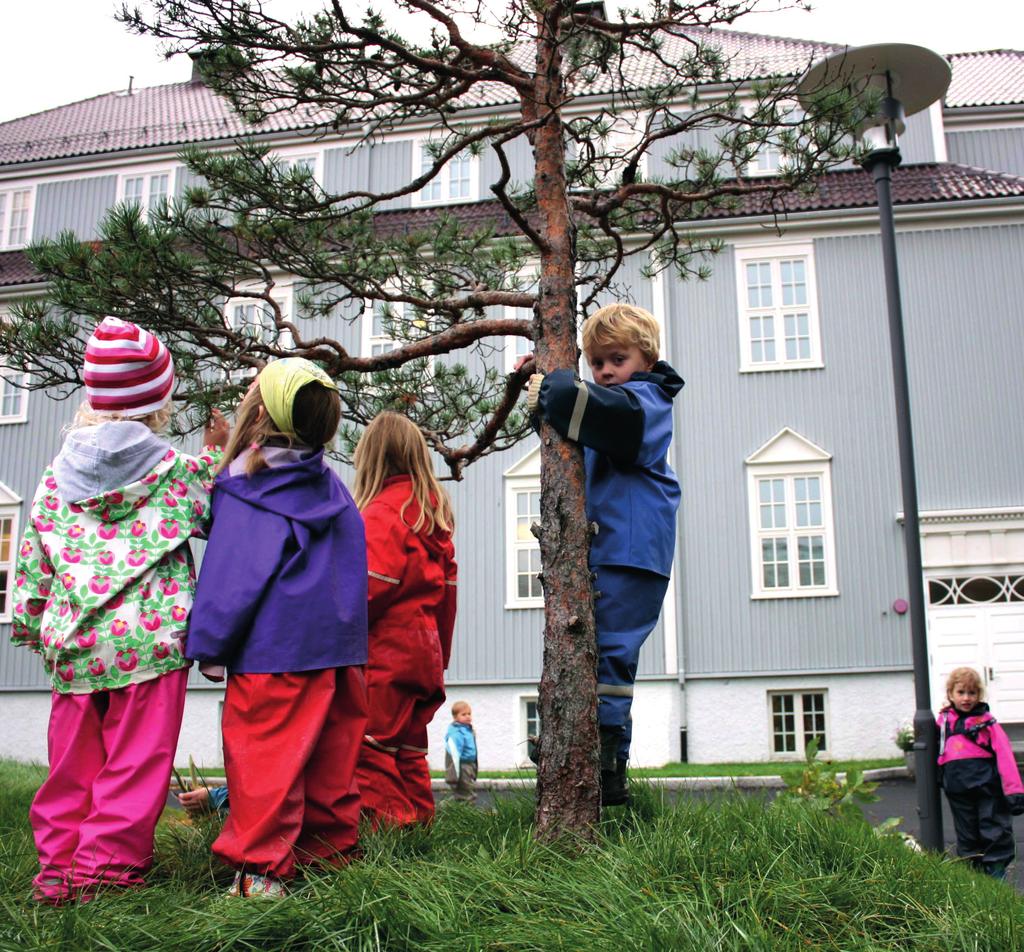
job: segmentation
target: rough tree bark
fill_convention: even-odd
[[[581,448],[559,436],[547,423],[542,423],[540,542],[545,609],[543,673],[539,691],[539,710],[543,734],[538,772],[537,829],[542,838],[556,838],[563,833],[591,836],[599,814],[596,700],[596,646],[589,555],[589,531],[584,508],[584,474]],[[565,139],[560,110],[565,95],[558,30],[561,11],[557,3],[538,15],[537,60],[534,100],[538,110],[533,144],[536,166],[535,185],[545,244],[541,254],[536,360],[540,372],[577,366],[575,274],[575,230],[569,208],[565,164]],[[525,118],[533,107],[524,105]]]

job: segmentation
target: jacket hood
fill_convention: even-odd
[[[675,398],[682,389],[685,382],[671,366],[665,361],[659,359],[649,371],[635,373],[629,378],[633,381],[649,381],[658,386],[670,400]]]
[[[323,532],[330,524],[350,503],[338,478],[324,461],[324,451],[320,450],[297,461],[260,470],[253,474],[232,476],[223,471],[216,479],[214,490],[230,494],[252,506],[265,510],[306,526],[313,532]]]
[[[388,503],[400,512],[407,499],[410,499],[412,479],[407,475],[397,475],[384,480],[380,495],[385,497]],[[453,558],[454,552],[451,534],[436,526],[434,531],[428,534],[424,527],[417,534],[424,545],[433,556]],[[402,518],[411,529],[419,516],[420,508],[414,497],[405,509]]]
[[[136,483],[153,470],[171,448],[168,442],[155,434],[145,425],[136,421],[112,421],[71,431],[54,461],[52,468],[63,498],[68,502],[82,502],[115,490],[124,490]],[[150,487],[139,485],[138,495],[149,495]]]

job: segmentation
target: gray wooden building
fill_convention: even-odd
[[[628,276],[629,294],[662,322],[664,355],[687,381],[678,406],[672,461],[683,488],[674,574],[660,624],[644,649],[634,712],[636,762],[792,759],[815,734],[835,757],[893,755],[893,735],[914,709],[896,439],[877,211],[868,174],[852,167],[832,173],[780,223],[743,209],[695,223],[695,229],[726,241],[709,281],[647,280],[635,266]],[[910,119],[894,189],[919,481],[934,696],[952,666],[971,663],[984,673],[999,721],[1024,735],[1024,428],[1020,411],[1024,337],[1020,321],[1024,236],[1024,52],[952,54],[953,82],[944,102]],[[121,200],[146,204],[183,191],[189,179],[175,152],[187,141],[230,150],[239,136],[256,132],[282,160],[305,163],[329,192],[362,182],[379,191],[411,180],[431,130],[413,127],[355,151],[344,135],[315,140],[286,115],[257,130],[247,129],[208,88],[194,82],[110,94],[0,124],[0,317],[11,299],[40,289],[22,247],[70,228],[89,239],[110,207]],[[477,463],[453,489],[461,598],[448,694],[473,703],[484,768],[524,763],[526,735],[535,731],[542,628],[536,544],[526,529],[539,505],[538,453],[531,442]],[[8,644],[17,538],[40,471],[53,456],[76,403],[21,390],[0,376],[0,754],[44,761],[48,692],[37,657]],[[178,756],[219,764],[219,689],[196,682],[190,692]],[[800,68],[820,46],[730,32],[721,41],[737,57],[768,48]],[[486,155],[472,159],[444,186],[462,202],[483,201],[499,171]],[[368,313],[330,327],[357,353],[385,343]],[[511,150],[514,179],[529,177],[526,142]],[[431,192],[395,201],[396,209],[450,201]],[[440,763],[444,711],[432,727],[431,758]],[[283,274],[278,288],[286,308],[295,308],[295,289]],[[492,358],[511,366],[517,342]],[[672,143],[649,157],[654,173]]]

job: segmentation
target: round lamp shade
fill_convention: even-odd
[[[821,90],[838,84],[858,88],[865,88],[874,77],[889,75],[893,97],[901,102],[904,114],[908,116],[925,109],[945,94],[951,79],[951,68],[945,59],[933,51],[923,47],[907,44],[876,44],[842,50],[814,63],[798,84],[798,99],[810,98]]]

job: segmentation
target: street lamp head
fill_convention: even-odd
[[[905,118],[926,108],[944,95],[951,78],[951,68],[944,58],[927,48],[905,44],[878,44],[841,50],[814,63],[797,84],[797,99],[805,106],[824,90],[848,88],[856,97],[872,94],[874,109],[857,127],[856,134],[864,139],[872,151],[898,151],[898,137],[905,129]]]

